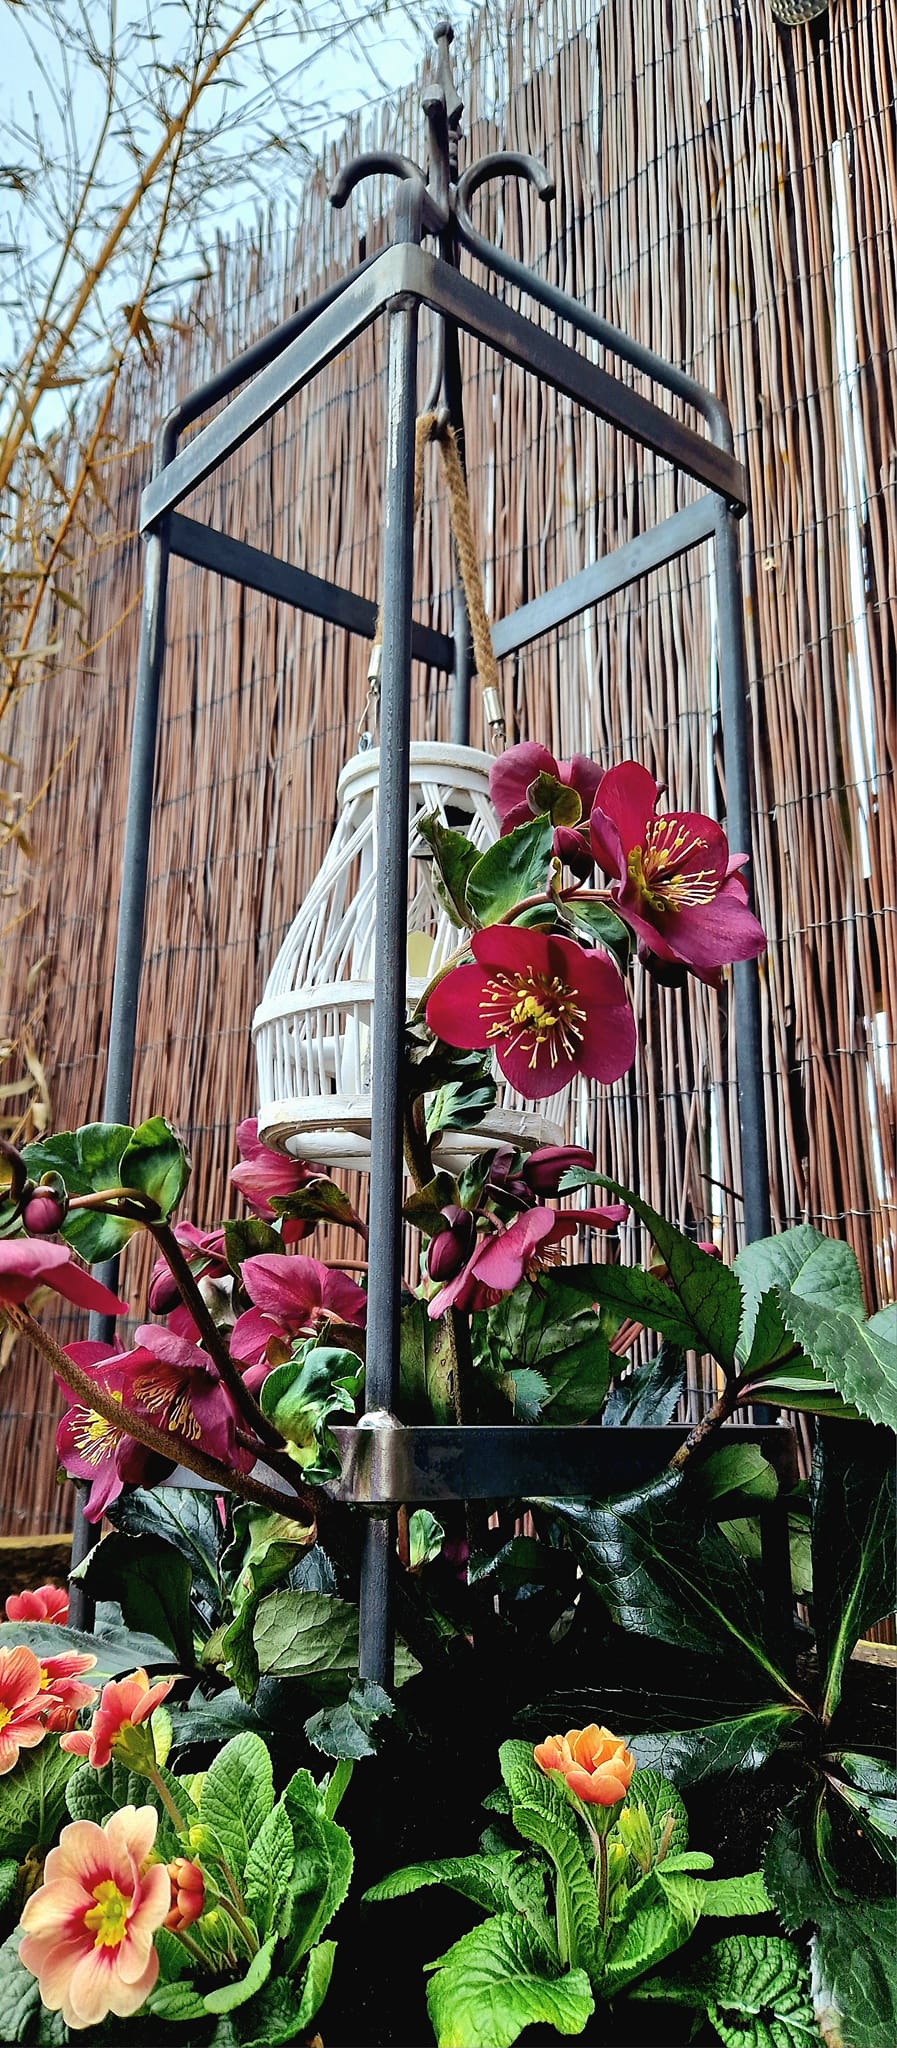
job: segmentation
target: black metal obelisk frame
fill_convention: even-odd
[[[462,593],[457,592],[453,638],[412,622],[414,428],[418,409],[418,315],[425,304],[441,319],[440,398],[460,435],[463,431],[458,334],[463,329],[697,480],[702,494],[690,505],[497,623],[492,636],[499,660],[696,545],[713,542],[728,833],[739,849],[751,846],[746,690],[737,522],[746,509],[746,483],[724,407],[704,388],[485,240],[472,225],[469,208],[476,190],[491,178],[523,177],[546,202],[554,189],[547,171],[527,154],[497,152],[457,174],[460,105],[450,66],[451,27],[436,28],[436,81],[423,97],[429,144],[427,173],[397,153],[360,155],[337,178],[330,197],[340,207],[361,178],[388,173],[399,181],[391,242],[183,400],[162,424],[140,516],[147,556],[104,1110],[107,1121],[129,1121],[170,556],[179,557],[373,640],[377,607],[368,600],[185,516],[178,508],[193,489],[377,318],[385,318],[389,339],[383,573],[379,812],[374,1003],[369,1274],[365,1415],[358,1428],[335,1431],[344,1462],[339,1495],[367,1513],[361,1589],[360,1672],[388,1685],[392,1672],[391,1586],[395,1507],[403,1501],[601,1493],[665,1464],[676,1432],[403,1428],[395,1419],[401,1267],[403,1160],[400,1093],[405,994],[411,662],[418,659],[454,677],[452,739],[468,738],[471,655]],[[737,1073],[746,1239],[767,1235],[769,1218],[758,979],[754,961],[736,965]],[[577,336],[630,366],[696,411],[701,428],[686,426],[592,360],[592,352],[561,341],[459,271],[461,252],[555,314]],[[786,1532],[772,1502],[765,1521],[764,1555],[770,1595],[788,1571]],[[749,1432],[787,1478],[794,1456],[791,1432],[765,1428]],[[223,400],[229,401],[181,447],[184,431]],[[81,1521],[74,1542],[77,1562],[91,1534]],[[78,1587],[75,1620],[87,1618]]]

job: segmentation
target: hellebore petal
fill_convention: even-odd
[[[46,1286],[78,1306],[115,1316],[128,1314],[128,1303],[116,1297],[75,1262],[69,1246],[32,1239],[5,1239],[0,1242],[0,1302],[22,1304],[40,1286]]]

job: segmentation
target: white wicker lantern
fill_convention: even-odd
[[[258,1076],[258,1128],[263,1143],[301,1159],[364,1170],[370,1162],[370,1061],[375,933],[379,749],[357,754],[343,769],[337,787],[340,815],[324,861],[275,961],[252,1024]],[[439,966],[456,950],[463,937],[440,904],[433,886],[431,864],[414,830],[416,819],[432,811],[484,850],[497,838],[497,824],[488,791],[490,756],[459,745],[418,742],[411,745],[408,943],[408,1001],[410,1010]],[[499,1077],[499,1095],[494,1110],[468,1133],[450,1132],[437,1144],[435,1159],[454,1171],[475,1151],[508,1142],[527,1150],[562,1141],[566,1096],[551,1099],[552,1120],[527,1107]]]

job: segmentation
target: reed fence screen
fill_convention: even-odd
[[[778,29],[764,0],[549,0],[536,12],[521,1],[479,17],[462,52],[466,162],[497,146],[533,151],[552,167],[558,195],[547,212],[514,184],[480,195],[478,221],[489,235],[725,397],[751,484],[751,517],[742,524],[755,800],[753,884],[771,944],[763,967],[766,1088],[774,1220],[845,1231],[860,1258],[871,1307],[890,1291],[895,1189],[893,1094],[889,1092],[895,964],[895,353],[897,325],[894,51],[887,0],[836,0],[816,29]],[[173,567],[133,1114],[168,1113],[188,1135],[196,1159],[190,1211],[203,1224],[219,1217],[235,1122],[255,1107],[249,1023],[272,958],[333,829],[336,776],[354,743],[365,691],[367,645],[180,562]],[[329,174],[363,140],[419,154],[419,81],[395,105],[375,111],[296,194],[295,215],[219,246],[217,267],[157,367],[136,362],[116,406],[91,547],[71,575],[77,601],[46,624],[63,645],[52,680],[22,695],[12,737],[24,788],[39,786],[72,740],[76,743],[34,820],[40,859],[20,876],[35,905],[4,950],[0,1010],[13,1034],[28,1013],[31,964],[49,955],[43,1025],[56,1128],[101,1113],[142,563],[134,528],[153,429],[169,405],[378,241],[379,206],[370,186],[338,217],[325,200]],[[610,762],[634,754],[668,783],[676,805],[724,812],[709,562],[699,553],[633,587],[502,666],[508,732]],[[492,613],[497,617],[670,512],[693,491],[660,464],[468,341],[464,347],[466,433],[473,507]],[[375,598],[380,554],[385,372],[383,334],[371,330],[184,507],[192,514]],[[740,1231],[731,1024],[726,994],[658,992],[642,979],[643,1050],[630,1078],[598,1101],[593,1134],[602,1166],[732,1253]],[[0,1529],[50,1530],[66,1525],[72,1496],[55,1488],[55,1395],[39,1362],[22,1355],[3,1372]],[[435,458],[418,543],[419,616],[446,628],[452,575],[446,506],[437,498]],[[414,668],[416,735],[448,736],[445,679]]]

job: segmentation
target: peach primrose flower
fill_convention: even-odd
[[[75,2029],[97,2028],[110,2013],[126,2018],[139,2010],[157,1980],[160,1962],[152,1941],[170,1907],[170,1879],[165,1865],[149,1862],[156,1835],[158,1816],[154,1808],[125,1806],[101,1826],[83,1819],[63,1827],[58,1845],[47,1855],[43,1885],[28,1898],[22,1913],[21,1963],[38,1979],[41,2001],[49,2011],[61,2011],[66,2026]]]
[[[635,1770],[635,1760],[622,1741],[605,1728],[592,1724],[583,1730],[570,1729],[565,1736],[552,1736],[534,1749],[534,1760],[544,1772],[562,1776],[569,1792],[583,1803],[607,1807],[616,1805],[624,1798]]]
[[[177,1933],[193,1924],[202,1914],[205,1901],[205,1889],[203,1873],[197,1864],[182,1857],[176,1857],[167,1867],[171,1890],[171,1905],[164,1923],[166,1928]]]
[[[98,1696],[96,1687],[81,1682],[81,1675],[94,1668],[97,1662],[96,1656],[67,1653],[58,1656],[41,1659],[41,1688],[47,1697],[49,1709],[46,1721],[47,1729],[53,1731],[67,1731],[73,1727],[77,1713],[81,1708],[93,1704]]]
[[[20,1750],[36,1748],[46,1736],[48,1709],[54,1703],[42,1685],[42,1667],[34,1653],[23,1645],[10,1650],[0,1650],[0,1776],[15,1767]]]
[[[68,1615],[69,1601],[67,1591],[54,1585],[47,1584],[36,1589],[9,1595],[4,1603],[7,1620],[29,1622],[37,1621],[64,1624]]]
[[[99,1770],[106,1766],[114,1750],[127,1746],[128,1731],[147,1721],[156,1707],[164,1700],[174,1684],[172,1677],[151,1687],[145,1670],[141,1669],[123,1680],[108,1682],[103,1689],[99,1708],[94,1716],[90,1729],[64,1734],[60,1739],[60,1747],[74,1754],[85,1756],[92,1767]],[[151,1735],[148,1729],[145,1737],[151,1746]]]

